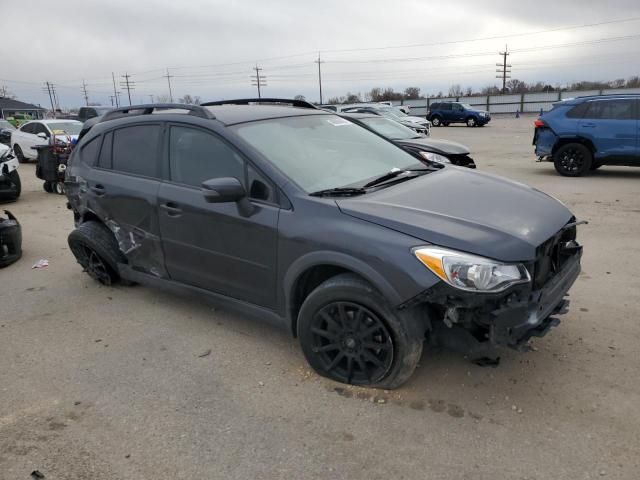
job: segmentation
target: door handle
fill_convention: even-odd
[[[91,191],[95,193],[97,196],[101,196],[105,194],[105,187],[99,184],[93,185],[95,186],[90,187]]]
[[[176,217],[181,215],[182,213],[182,209],[178,207],[175,203],[171,202],[167,202],[167,203],[160,204],[160,208],[166,212],[168,216]]]
[[[587,123],[582,123],[581,126],[587,128],[592,128],[596,127],[596,124],[594,123],[589,122]]]

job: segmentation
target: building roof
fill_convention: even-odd
[[[21,111],[40,110],[44,110],[43,108],[35,105],[23,102],[13,99],[6,97],[0,97],[0,110],[14,110]]]

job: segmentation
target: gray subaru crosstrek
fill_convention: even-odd
[[[341,382],[385,388],[395,388],[412,376],[425,344],[456,348],[475,358],[496,358],[498,346],[525,350],[530,337],[544,335],[566,309],[565,295],[579,274],[582,248],[576,241],[576,219],[563,204],[535,189],[484,173],[415,157],[361,126],[302,102],[240,100],[194,105],[145,105],[116,109],[86,125],[66,171],[67,194],[76,226],[69,236],[69,246],[86,273],[107,286],[119,281],[147,284],[198,295],[284,325],[298,338],[308,361],[318,373]]]

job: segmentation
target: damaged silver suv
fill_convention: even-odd
[[[576,220],[564,205],[538,190],[488,174],[431,162],[409,153],[357,124],[301,101],[266,99],[214,102],[202,105],[142,105],[113,110],[86,126],[66,170],[66,189],[76,226],[69,236],[69,245],[84,271],[106,286],[121,280],[190,292],[284,325],[298,338],[308,362],[320,374],[341,382],[395,389],[412,375],[425,345],[439,344],[461,349],[475,358],[496,356],[497,347],[525,348],[530,337],[544,335],[566,309],[565,295],[579,274],[582,249],[576,240]]]

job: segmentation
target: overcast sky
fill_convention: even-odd
[[[138,0],[78,1],[0,0],[3,45],[0,56],[0,83],[21,100],[48,105],[48,95],[42,91],[46,81],[55,84],[62,107],[73,107],[84,103],[80,87],[85,79],[90,101],[109,106],[113,88],[110,74],[114,71],[122,102],[129,103],[120,76],[129,73],[135,85],[131,101],[138,103],[169,94],[165,70],[169,68],[174,99],[190,93],[206,100],[257,95],[249,80],[256,62],[267,79],[262,95],[290,97],[300,93],[313,101],[318,101],[317,55],[321,51],[324,99],[349,92],[363,92],[377,86],[402,90],[409,86],[420,87],[423,93],[446,92],[453,83],[476,88],[497,83],[494,65],[502,59],[497,55],[508,43],[513,78],[557,84],[581,80],[607,80],[640,74],[640,0],[525,1],[337,0],[226,0],[152,1]],[[612,21],[616,22],[577,28],[565,28]]]

